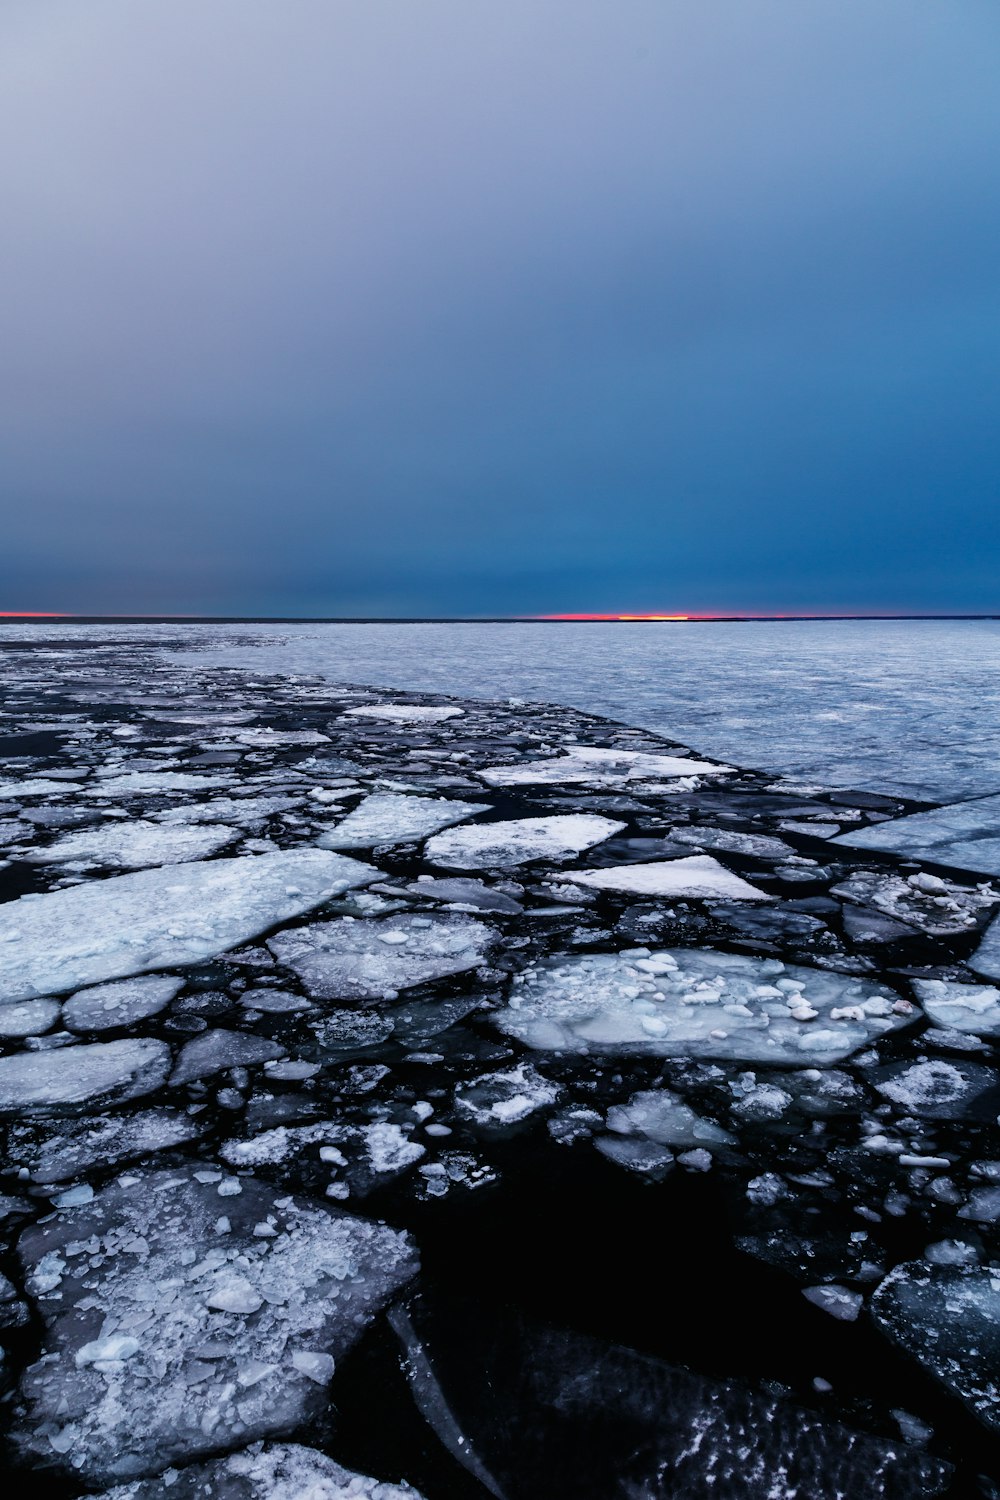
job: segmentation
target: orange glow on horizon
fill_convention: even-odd
[[[23,619],[40,618],[44,619],[55,618],[70,618],[61,612],[47,611],[0,611],[0,618],[11,619]]]

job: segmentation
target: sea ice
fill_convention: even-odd
[[[0,904],[0,1002],[6,1003],[66,991],[99,981],[210,958],[343,892],[378,878],[378,870],[330,851],[298,850],[140,871]]]
[[[182,792],[209,790],[227,785],[228,778],[215,774],[168,771],[134,771],[121,774],[115,774],[89,781],[85,787],[88,794],[101,798],[114,798],[135,796],[160,795]]]
[[[870,1307],[877,1325],[970,1408],[989,1427],[1000,1430],[1000,1384],[996,1375],[1000,1365],[1000,1268],[929,1265],[914,1262],[898,1265],[877,1288]]]
[[[1000,894],[986,886],[975,888],[961,886],[926,873],[920,873],[906,877],[888,873],[860,871],[833,888],[833,894],[853,903],[872,907],[932,935],[955,935],[974,929],[983,911],[1000,902]]]
[[[477,1124],[488,1129],[502,1129],[518,1123],[555,1102],[561,1090],[559,1086],[542,1077],[530,1064],[522,1062],[510,1070],[487,1074],[463,1086],[456,1092],[455,1103],[458,1109]]]
[[[784,841],[772,836],[699,826],[673,829],[670,836],[672,840],[682,844],[763,859],[767,861],[784,860],[796,852]]]
[[[977,950],[968,961],[970,967],[977,973],[989,978],[1000,980],[1000,918],[995,918],[986,932]]]
[[[449,868],[466,869],[515,867],[524,863],[542,859],[563,860],[597,844],[623,829],[625,825],[600,816],[581,814],[520,819],[456,828],[432,837],[424,847],[428,861]]]
[[[162,1011],[184,986],[181,979],[165,975],[145,975],[111,982],[76,992],[63,1005],[63,1022],[69,1030],[82,1033],[95,1032],[130,1026]],[[4,1012],[0,1008],[0,1022]]]
[[[156,1108],[133,1114],[117,1114],[65,1124],[53,1134],[49,1129],[42,1135],[38,1125],[12,1127],[8,1139],[8,1157],[19,1168],[23,1166],[34,1182],[42,1184],[58,1182],[84,1175],[95,1167],[104,1168],[196,1140],[204,1133],[206,1122],[174,1109]]]
[[[567,955],[541,961],[514,978],[508,1006],[491,1017],[501,1029],[534,1049],[694,1056],[800,1066],[837,1063],[875,1037],[904,1024],[916,1014],[915,1008],[884,987],[852,976],[743,955],[691,949],[652,951],[643,949],[614,954]]]
[[[463,715],[464,710],[457,707],[444,707],[403,704],[383,703],[374,705],[368,705],[346,710],[342,717],[366,717],[402,723],[430,723],[442,721]]]
[[[13,1039],[42,1034],[50,1029],[60,1014],[59,1003],[45,998],[7,1005],[0,1005],[0,1039]]]
[[[279,933],[267,942],[278,961],[296,973],[312,997],[369,1001],[395,997],[397,991],[481,965],[496,934],[483,923],[467,917],[419,916],[409,913],[380,920],[345,918],[306,926]]]
[[[607,1113],[607,1128],[616,1134],[628,1136],[641,1136],[662,1145],[683,1149],[731,1144],[736,1139],[729,1132],[717,1125],[700,1117],[675,1094],[666,1088],[635,1093],[626,1105],[613,1106]]]
[[[490,809],[487,804],[389,793],[376,793],[367,797],[333,828],[319,836],[316,841],[319,847],[330,849],[368,848],[376,845],[392,845],[425,838],[441,830]]]
[[[81,1106],[119,1102],[154,1091],[164,1083],[171,1062],[170,1048],[162,1041],[140,1038],[101,1043],[73,1045],[35,1052],[20,1052],[0,1058],[0,1115],[45,1114],[69,1111]]]
[[[308,1200],[285,1196],[252,1179],[234,1179],[204,1165],[193,1170],[139,1171],[121,1177],[86,1204],[61,1212],[23,1232],[18,1251],[45,1325],[43,1355],[21,1378],[25,1409],[13,1434],[22,1453],[37,1464],[71,1466],[88,1485],[157,1474],[167,1465],[290,1431],[326,1407],[326,1391],[295,1356],[317,1354],[339,1360],[393,1293],[416,1272],[416,1256],[406,1235],[374,1222],[335,1213]]]
[[[576,884],[598,889],[664,898],[735,899],[751,901],[766,901],[774,899],[729,871],[711,856],[693,856],[668,861],[617,866],[582,872],[567,871],[564,878]]]
[[[834,842],[861,849],[883,850],[911,858],[990,875],[1000,875],[1000,795],[980,797],[891,820],[842,834]]]
[[[101,1493],[95,1500],[167,1500],[236,1500],[423,1500],[418,1492],[405,1483],[384,1482],[344,1468],[318,1450],[295,1444],[270,1444],[204,1463],[170,1471],[167,1475],[121,1485]]]
[[[167,825],[214,822],[246,826],[262,822],[274,814],[288,812],[299,806],[303,800],[301,796],[275,795],[271,796],[239,796],[219,797],[172,807],[154,815],[156,820]]]
[[[952,981],[913,979],[911,984],[926,1014],[939,1025],[963,1032],[987,1035],[1000,1031],[1000,989],[993,986],[970,985]]]
[[[170,1080],[171,1085],[178,1086],[233,1068],[251,1066],[285,1057],[285,1048],[269,1039],[240,1032],[221,1029],[212,1029],[203,1032],[186,1043],[182,1049]]]
[[[438,878],[427,876],[420,876],[417,881],[404,887],[409,894],[468,909],[516,915],[523,913],[522,905],[512,898],[478,880],[462,878]]]
[[[490,785],[498,787],[538,784],[583,784],[602,787],[617,787],[632,780],[664,780],[701,775],[718,775],[732,771],[730,767],[684,757],[605,748],[573,745],[566,755],[482,769],[478,774]]]
[[[961,1060],[932,1059],[909,1064],[892,1064],[873,1079],[878,1092],[907,1114],[934,1119],[958,1119],[967,1116],[982,1098],[996,1093],[1000,1081],[996,1072],[979,1064]],[[996,1118],[995,1102],[989,1114]]]
[[[68,834],[47,846],[33,848],[26,857],[33,862],[45,863],[79,861],[102,865],[132,868],[169,865],[202,859],[214,854],[238,836],[232,827],[208,823],[193,827],[165,825],[136,819],[128,822],[114,822]]]

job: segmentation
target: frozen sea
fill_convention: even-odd
[[[117,632],[196,644],[204,663],[320,675],[328,680],[483,698],[517,698],[568,705],[671,736],[700,752],[807,783],[903,795],[930,802],[948,802],[1000,793],[1000,620],[647,624],[461,623],[238,625],[58,626],[60,636],[113,637]],[[4,626],[2,636],[51,635],[53,626]]]

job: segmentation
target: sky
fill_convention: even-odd
[[[1000,612],[1000,8],[988,0],[292,0],[3,0],[0,36],[0,608],[93,613],[411,616],[579,613]]]

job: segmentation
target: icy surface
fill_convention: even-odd
[[[121,798],[209,790],[226,785],[226,778],[215,774],[169,771],[135,771],[96,779],[86,784],[87,795],[102,798]]]
[[[91,1484],[157,1473],[167,1465],[291,1430],[325,1405],[326,1392],[295,1357],[317,1353],[338,1360],[392,1293],[416,1271],[415,1255],[406,1236],[377,1223],[333,1213],[306,1200],[281,1196],[260,1182],[244,1180],[229,1191],[224,1173],[205,1168],[126,1175],[87,1202],[25,1231],[18,1246],[28,1283],[45,1321],[44,1353],[21,1380],[28,1411],[15,1430],[15,1441],[38,1463],[67,1461]]]
[[[345,918],[335,921],[313,924],[278,934],[267,943],[278,960],[299,976],[310,995],[320,998],[371,1001],[394,997],[399,990],[473,968],[482,963],[495,935],[490,928],[474,919],[458,916],[418,916],[407,913],[379,920]]]
[[[926,1014],[939,1025],[960,1031],[986,1035],[1000,1032],[1000,989],[994,986],[972,985],[951,981],[912,979],[913,988]]]
[[[891,1338],[953,1392],[988,1426],[1000,1430],[1000,1267],[929,1266],[914,1262],[900,1265],[880,1284],[872,1300],[872,1312],[876,1322]]]
[[[387,793],[376,794],[367,797],[332,829],[322,834],[317,840],[320,847],[330,849],[367,848],[376,845],[391,845],[421,839],[473,816],[490,810],[487,804]]]
[[[692,856],[674,860],[644,864],[634,864],[583,872],[566,872],[565,878],[576,884],[592,888],[668,898],[734,899],[752,901],[766,901],[773,898],[731,872],[711,856]]]
[[[425,723],[439,722],[461,716],[464,711],[457,707],[435,707],[406,704],[383,703],[352,708],[346,711],[345,717],[370,717],[375,719],[401,723]]]
[[[873,1038],[905,1023],[914,1009],[888,989],[857,978],[753,957],[705,950],[678,949],[570,956],[539,962],[516,980],[508,1006],[493,1017],[500,1028],[537,1050],[640,1053],[725,1058],[804,1066],[841,1061]]]
[[[342,1467],[320,1451],[295,1444],[269,1444],[181,1470],[169,1470],[169,1476],[137,1481],[102,1492],[95,1500],[178,1500],[423,1500],[419,1493],[408,1485],[383,1482]]]
[[[626,826],[601,816],[578,814],[530,818],[457,828],[431,838],[426,845],[426,856],[432,863],[456,869],[507,868],[542,859],[560,860],[570,857],[603,841]]]
[[[51,1124],[13,1127],[8,1138],[8,1153],[12,1161],[27,1171],[34,1182],[41,1183],[57,1182],[83,1175],[95,1167],[101,1169],[197,1140],[204,1132],[206,1122],[171,1108],[155,1108],[136,1113],[117,1114],[65,1123],[53,1131]]]
[[[0,904],[0,1000],[6,1002],[32,998],[111,978],[205,959],[247,940],[275,924],[308,911],[333,896],[376,879],[378,871],[345,857],[321,850],[297,850],[123,875]]]
[[[172,1086],[184,1084],[233,1068],[250,1066],[277,1059],[285,1055],[285,1049],[281,1045],[266,1038],[223,1029],[212,1029],[204,1032],[185,1043],[170,1079]]]
[[[977,973],[989,978],[1000,980],[1000,918],[995,918],[986,932],[977,950],[969,960],[969,966]]]
[[[843,832],[834,842],[861,849],[886,850],[906,857],[991,875],[1000,875],[1000,794],[973,799],[873,825],[868,828]]]
[[[39,999],[0,1006],[0,1038],[19,1038],[44,1033],[55,1023],[60,1013],[60,1008],[57,1002],[44,999]]]
[[[68,999],[63,1006],[63,1023],[72,1031],[86,1033],[125,1027],[161,1012],[182,988],[183,981],[167,975],[146,975],[107,983],[79,991]]]
[[[685,757],[573,745],[567,754],[552,758],[484,768],[479,774],[489,785],[499,787],[538,784],[582,784],[601,787],[616,787],[633,780],[661,780],[702,775],[717,775],[729,772],[733,768]]]
[[[832,888],[832,893],[850,902],[872,907],[930,934],[947,935],[973,930],[983,913],[1000,903],[1000,892],[987,885],[969,888],[926,873],[904,876],[891,873],[861,871]]]
[[[216,853],[237,836],[236,831],[230,827],[209,823],[193,826],[172,826],[140,820],[105,825],[68,834],[49,845],[34,849],[28,857],[35,862],[82,862],[130,868],[168,865],[202,859]]]
[[[731,1144],[736,1140],[728,1131],[700,1117],[668,1088],[636,1093],[626,1104],[614,1107],[608,1112],[607,1127],[614,1133],[627,1136],[638,1135],[660,1144],[683,1149]]]
[[[154,1091],[164,1083],[170,1064],[170,1049],[163,1041],[140,1038],[92,1044],[81,1044],[37,1052],[19,1053],[0,1058],[0,1114],[12,1115],[56,1113],[93,1104],[118,1102]]]

